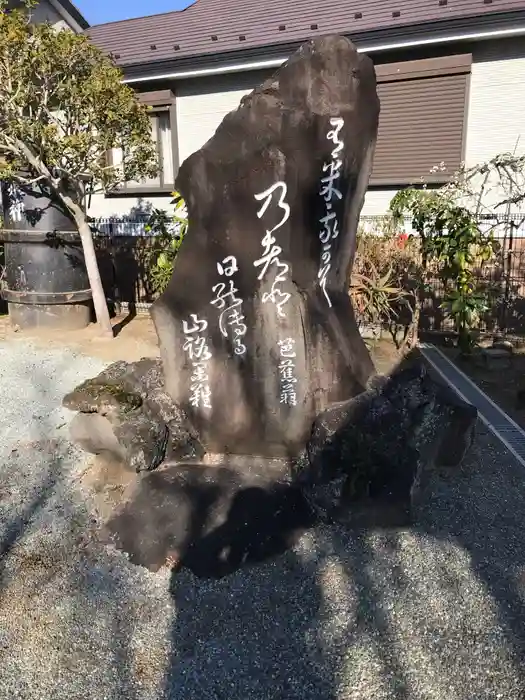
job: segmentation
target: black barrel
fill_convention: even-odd
[[[70,218],[46,196],[39,196],[11,186],[2,189],[2,200],[4,212],[4,228],[0,233],[0,239],[4,241],[5,255],[5,287],[2,291],[3,298],[7,301],[11,323],[21,329],[40,327],[68,330],[85,328],[92,319],[92,298],[79,234]]]

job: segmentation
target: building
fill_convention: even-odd
[[[34,24],[48,22],[55,27],[60,29],[64,29],[68,28],[77,33],[81,33],[87,30],[90,25],[75,6],[70,0],[41,0],[31,11]]]
[[[348,0],[198,0],[185,10],[96,26],[88,34],[99,47],[112,54],[125,73],[125,79],[152,108],[151,119],[163,166],[159,177],[147,183],[128,183],[118,195],[92,197],[90,213],[98,217],[133,217],[152,206],[167,207],[179,164],[209,139],[225,115],[237,106],[242,96],[269,75],[306,39],[329,33],[344,34],[375,60],[381,106],[378,141],[372,177],[362,213],[384,214],[395,191],[424,177],[430,185],[445,182],[464,160],[470,166],[503,151],[525,152],[525,111],[521,105],[525,82],[525,2],[521,0],[387,0],[357,0],[349,5]]]

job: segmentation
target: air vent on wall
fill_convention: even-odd
[[[284,31],[286,29],[286,25],[282,24],[281,25],[280,24],[278,28],[279,30],[280,31]]]
[[[401,16],[401,12],[399,11],[393,11],[392,13],[392,17],[395,18],[397,18]]]
[[[318,25],[316,22],[315,24],[311,24],[310,27],[311,30],[316,30],[318,29]]]
[[[439,6],[446,6],[448,4],[448,0],[439,0]]]
[[[175,44],[173,48],[174,48],[175,51],[179,51],[180,50],[180,46],[179,44]]]
[[[244,35],[239,35],[239,41],[244,41],[246,40],[246,36]]]
[[[215,41],[219,40],[218,39],[217,35],[211,35],[211,40],[215,42]]]
[[[151,44],[150,47],[151,50],[156,50],[156,48],[157,48],[155,44]]]
[[[362,13],[360,12],[356,12],[354,15],[354,19],[361,19],[362,17]]]

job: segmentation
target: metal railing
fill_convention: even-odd
[[[486,215],[482,217],[481,224],[485,232],[492,231],[500,242],[500,249],[495,258],[475,271],[480,286],[484,289],[491,308],[483,320],[483,331],[497,328],[501,333],[506,331],[525,336],[525,214],[516,213],[505,217]],[[149,243],[148,239],[153,239],[154,234],[146,229],[148,217],[137,219],[98,218],[91,221],[94,232],[109,241],[110,246],[101,244],[101,249],[105,248],[106,260],[113,269],[113,284],[116,291],[115,297],[133,304],[138,311],[147,311],[153,298],[148,280],[148,271],[139,260],[139,250]],[[447,325],[440,306],[444,293],[442,281],[437,278],[430,281],[426,321],[433,330],[444,330]],[[359,231],[380,234],[392,230],[392,217],[388,215],[378,216],[365,215],[360,218]],[[402,229],[405,233],[414,233],[411,218],[405,217]],[[127,286],[128,292],[122,296],[118,289]],[[135,291],[130,293],[130,284]],[[126,255],[121,253],[125,247]]]
[[[487,214],[479,216],[479,221],[481,230],[486,233],[492,232],[496,238],[503,238],[511,232],[516,237],[525,237],[525,212],[505,215]],[[374,233],[381,234],[393,229],[393,219],[391,215],[385,214],[383,215],[365,215],[361,216],[359,224],[359,231],[370,234]],[[402,225],[400,224],[398,230],[402,229],[405,233],[417,235],[417,233],[413,227],[411,217],[404,217]]]
[[[112,237],[128,236],[132,237],[141,236],[149,236],[154,235],[146,229],[148,218],[146,217],[142,219],[135,219],[131,220],[127,219],[105,218],[93,218],[90,223],[95,234]]]
[[[128,236],[132,237],[139,236],[151,236],[155,234],[147,230],[148,216],[130,219],[125,217],[121,218],[111,217],[93,217],[91,223],[94,232],[106,236]],[[498,238],[504,237],[512,229],[514,237],[525,237],[525,212],[506,215],[486,214],[479,217],[482,230],[488,232],[492,230]],[[380,234],[392,228],[393,224],[392,216],[388,214],[381,215],[364,215],[360,217],[359,227],[361,231],[368,233],[376,233]],[[404,217],[402,228],[405,233],[416,234],[412,226],[412,217]]]

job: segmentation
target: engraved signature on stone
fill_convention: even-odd
[[[211,409],[211,392],[209,384],[208,363],[212,356],[208,346],[207,339],[204,334],[208,327],[208,322],[204,319],[199,319],[198,314],[190,314],[190,321],[183,320],[182,325],[185,341],[183,345],[183,349],[192,363],[192,373],[190,377],[190,404],[195,408],[202,406],[207,409]]]
[[[297,405],[297,398],[296,389],[297,379],[294,372],[295,368],[294,358],[296,357],[295,346],[295,341],[292,337],[277,341],[280,348],[280,362],[279,366],[280,382],[280,403],[295,406]]]

